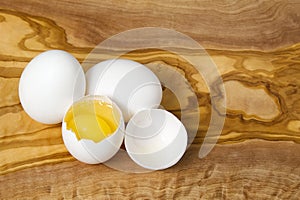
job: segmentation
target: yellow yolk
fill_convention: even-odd
[[[111,104],[97,100],[86,100],[77,102],[68,110],[64,120],[66,124],[67,129],[72,131],[76,136],[78,140],[83,139],[87,139],[92,140],[95,142],[99,142],[114,133],[118,127],[120,116],[112,106]]]

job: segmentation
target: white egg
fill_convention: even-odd
[[[73,104],[68,110],[64,118],[62,125],[62,133],[64,144],[73,157],[82,162],[89,164],[98,164],[107,161],[117,153],[123,141],[125,126],[121,111],[116,104],[107,97],[103,96],[86,96]]]
[[[114,59],[101,62],[92,67],[86,72],[87,86],[87,94],[108,96],[119,105],[122,111],[125,121],[128,121],[134,114],[143,109],[156,108],[159,106],[162,98],[162,88],[159,80],[153,72],[145,66],[139,63],[130,60],[122,59]]]
[[[73,101],[78,99],[84,95],[86,85],[84,72],[79,62],[70,54],[64,51],[58,50],[52,50],[41,53],[30,61],[22,73],[19,84],[19,95],[20,101],[25,111],[30,117],[39,122],[47,124],[55,124],[61,122],[66,111]]]
[[[125,146],[128,154],[134,162],[143,167],[152,170],[161,170],[175,165],[182,157],[187,147],[187,133],[183,124],[171,113],[167,111],[159,109],[149,109],[147,110],[143,110],[134,115],[127,124],[125,138]]]

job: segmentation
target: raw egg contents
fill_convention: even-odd
[[[103,101],[87,99],[87,100],[77,102],[70,107],[66,114],[64,121],[66,124],[66,128],[71,131],[75,134],[78,140],[83,139],[88,139],[93,141],[97,143],[101,141],[109,136],[116,131],[119,125],[120,118],[120,114],[117,112],[115,112],[112,105]]]
[[[64,116],[62,124],[62,135],[65,146],[72,156],[84,163],[93,164],[103,163],[111,158],[118,152],[123,140],[125,126],[122,113],[117,105],[109,98],[105,96],[96,96],[88,95],[73,103]]]

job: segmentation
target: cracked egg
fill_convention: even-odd
[[[63,120],[62,127],[62,133],[64,144],[73,157],[82,162],[90,164],[96,164],[105,162],[114,156],[118,151],[123,141],[124,134],[123,133],[125,126],[122,114],[118,106],[107,97],[105,96],[86,96],[73,103],[66,113]]]

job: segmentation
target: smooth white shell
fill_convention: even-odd
[[[95,143],[94,141],[86,139],[82,139],[78,141],[75,135],[72,131],[66,129],[66,124],[67,123],[63,122],[62,127],[62,134],[64,143],[67,149],[73,157],[82,162],[89,164],[95,164],[102,163],[108,160],[114,156],[118,151],[123,141],[123,132],[124,128],[124,124],[120,126],[118,130],[112,135],[98,143]]]
[[[85,76],[82,68],[78,61],[70,54],[64,51],[58,50],[52,50],[41,53],[30,61],[22,73],[19,84],[19,95],[20,101],[25,111],[30,117],[39,122],[47,124],[54,124],[62,122],[63,117],[68,108],[74,100],[76,100],[84,96],[86,83],[85,80]]]
[[[126,122],[136,113],[142,109],[157,108],[160,104],[162,97],[162,88],[159,80],[153,72],[145,66],[139,63],[130,60],[120,59],[102,61],[91,68],[86,72],[87,86],[87,94],[96,95],[104,95],[110,97],[115,102],[116,102],[122,111],[124,118]]]
[[[64,143],[67,149],[73,157],[82,162],[89,164],[95,164],[102,163],[108,160],[114,156],[118,151],[123,141],[124,135],[125,126],[123,118],[120,109],[114,104],[115,108],[120,112],[120,119],[118,128],[113,134],[101,141],[97,143],[91,140],[86,139],[82,139],[78,140],[75,134],[71,130],[67,130],[65,121],[63,121],[62,126],[62,135]],[[112,101],[105,97],[101,97],[102,100],[106,100],[104,101],[110,103]]]
[[[167,111],[159,109],[150,109],[146,110],[143,110],[134,115],[127,124],[125,138],[125,146],[128,153],[132,160],[142,167],[153,170],[161,170],[172,166],[178,162],[185,152],[187,145],[187,133],[183,124],[171,113]]]

